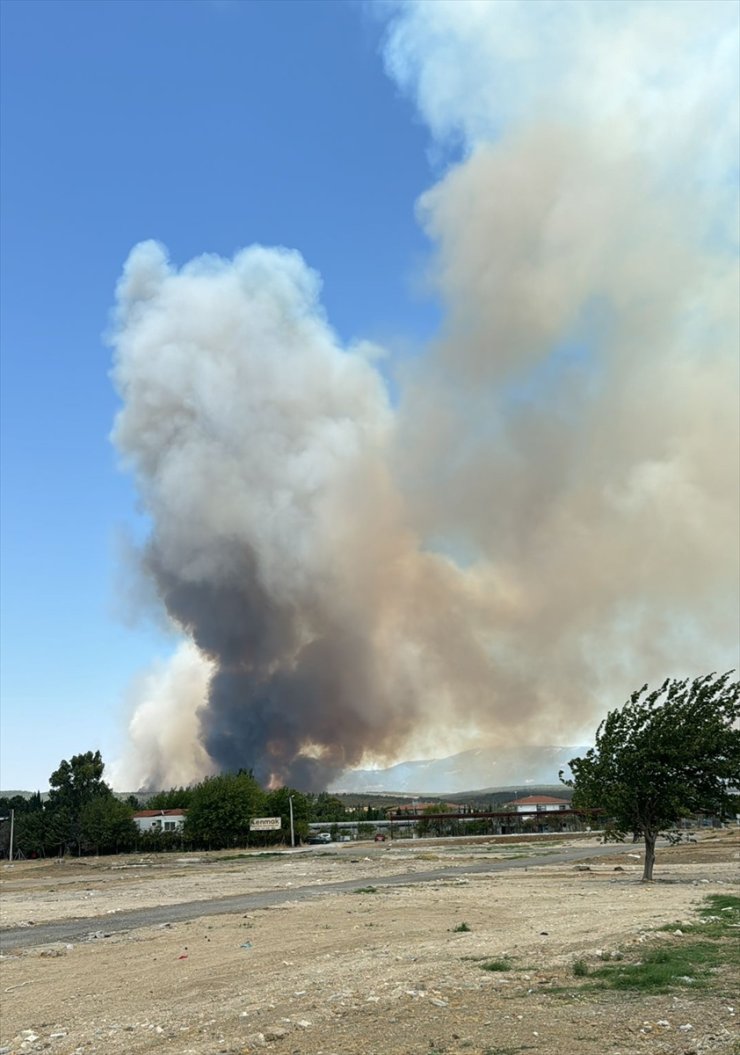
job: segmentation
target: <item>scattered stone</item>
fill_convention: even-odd
[[[267,1042],[265,1036],[261,1031],[248,1036],[245,1041],[249,1047],[265,1047]]]
[[[689,1023],[678,1026],[679,1031],[686,1033],[693,1030],[693,1026]]]
[[[430,1002],[434,1005],[438,1007],[447,1007],[449,1003],[447,1000],[433,998]]]
[[[303,1019],[297,1021],[296,1024],[299,1028],[304,1029],[310,1028],[312,1024],[310,1021]]]
[[[288,1030],[282,1027],[272,1027],[264,1030],[264,1039],[269,1042],[277,1041],[285,1038],[288,1034]]]

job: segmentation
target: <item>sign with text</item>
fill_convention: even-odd
[[[250,822],[250,831],[258,831],[279,830],[282,825],[280,817],[266,817],[262,818],[253,818]]]

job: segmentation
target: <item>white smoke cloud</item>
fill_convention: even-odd
[[[131,692],[133,712],[129,727],[129,742],[123,755],[110,768],[109,777],[114,786],[127,789],[138,788],[149,783],[152,774],[166,772],[168,786],[185,786],[212,773],[215,767],[202,745],[200,737],[199,712],[207,703],[209,681],[213,673],[213,665],[189,642],[183,642],[168,662],[157,664],[135,681]]]
[[[119,287],[115,380],[124,402],[113,437],[135,479],[154,529],[143,560],[174,623],[195,643],[173,663],[194,673],[181,745],[163,740],[160,716],[177,707],[182,677],[160,677],[133,714],[132,737],[155,747],[141,754],[141,781],[169,784],[221,767],[252,766],[261,778],[318,787],[347,766],[417,753],[444,754],[475,742],[577,742],[590,723],[644,680],[734,665],[736,659],[738,566],[737,255],[735,244],[737,129],[737,10],[724,3],[436,2],[392,6],[385,54],[388,71],[415,99],[437,142],[462,141],[466,157],[419,199],[419,217],[437,248],[432,279],[448,310],[443,331],[424,357],[403,368],[400,406],[393,408],[368,350],[341,348],[319,305],[319,280],[297,253],[253,247],[226,261],[205,256],[176,271],[155,242],[134,249]]]
[[[382,380],[363,347],[342,350],[317,304],[318,280],[296,253],[252,247],[229,261],[201,257],[178,272],[169,266],[161,246],[147,242],[133,250],[119,287],[115,379],[123,400],[113,438],[135,480],[154,530],[142,559],[171,617],[211,664],[206,703],[197,711],[198,733],[213,768],[249,766],[266,782],[290,778],[318,787],[332,774],[361,760],[368,748],[386,756],[411,734],[424,715],[449,704],[474,711],[488,687],[490,660],[467,609],[477,584],[448,560],[419,550],[388,467],[395,425]],[[133,740],[156,745],[143,755],[151,781],[170,782],[183,765],[160,735],[161,706],[183,680],[160,678],[132,717]]]

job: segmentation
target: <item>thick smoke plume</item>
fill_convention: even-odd
[[[402,369],[400,405],[392,407],[371,346],[340,347],[321,309],[319,280],[297,253],[252,246],[229,261],[205,256],[177,271],[152,241],[134,248],[118,288],[115,378],[123,403],[113,435],[153,524],[142,562],[172,620],[190,642],[143,686],[130,728],[134,749],[127,779],[162,785],[245,765],[264,781],[318,789],[347,767],[415,752],[441,754],[475,743],[536,743],[580,736],[602,709],[648,678],[734,665],[737,634],[737,207],[731,175],[737,148],[735,75],[736,15],[733,5],[437,3],[391,8],[386,51],[388,71],[416,100],[438,143],[461,142],[465,156],[419,203],[419,217],[438,248],[432,278],[448,309],[444,330],[425,356]]]

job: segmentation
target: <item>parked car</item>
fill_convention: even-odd
[[[308,838],[308,843],[312,845],[323,845],[331,842],[332,840],[330,833],[326,832],[320,832],[312,835]]]
[[[386,835],[382,833],[378,832],[379,833],[376,833],[374,837],[374,841],[378,842],[382,842],[386,841]]]

